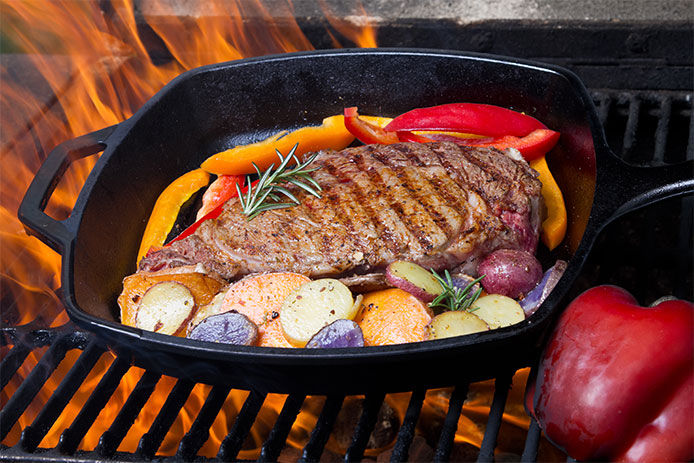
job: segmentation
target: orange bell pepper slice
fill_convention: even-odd
[[[562,241],[566,233],[567,225],[567,213],[562,193],[550,171],[546,161],[545,155],[530,162],[530,166],[539,173],[539,179],[542,183],[542,187],[541,191],[547,211],[547,216],[541,226],[541,239],[548,249],[552,250],[558,246]]]
[[[267,139],[247,145],[241,145],[216,154],[210,157],[201,164],[201,168],[208,172],[220,175],[240,175],[256,173],[253,163],[257,165],[261,172],[277,162],[276,149],[283,153],[287,153],[298,143],[295,153],[299,157],[303,154],[325,149],[339,150],[345,148],[354,140],[354,136],[345,128],[344,116],[340,115],[325,118],[320,126],[313,126],[303,127],[290,132],[281,132]]]
[[[146,255],[150,248],[162,246],[177,219],[181,207],[198,189],[208,186],[210,175],[201,169],[196,169],[182,175],[167,186],[157,199],[145,229],[137,257],[137,262]]]
[[[391,144],[399,142],[398,135],[394,132],[387,132],[377,123],[372,123],[360,117],[357,107],[344,108],[344,124],[347,130],[362,143],[369,144]]]

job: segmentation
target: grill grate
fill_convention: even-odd
[[[213,385],[202,406],[186,433],[181,436],[176,455],[169,457],[158,456],[157,452],[196,385],[185,378],[176,381],[148,429],[141,437],[135,453],[119,452],[118,448],[135,422],[162,377],[157,373],[145,370],[93,451],[78,451],[80,443],[131,368],[129,359],[116,356],[68,428],[63,429],[56,448],[41,448],[40,444],[102,356],[111,354],[90,334],[77,330],[72,324],[46,329],[34,323],[25,326],[1,328],[0,344],[8,351],[0,364],[0,381],[5,388],[30,354],[45,349],[38,363],[24,379],[0,411],[0,440],[5,438],[70,351],[82,351],[57,388],[46,401],[30,425],[23,429],[17,445],[0,447],[0,459],[40,461],[92,461],[106,459],[117,461],[133,461],[156,458],[161,461],[208,461],[197,454],[210,436],[210,429],[232,389],[231,385]],[[694,129],[692,121],[692,94],[685,92],[628,92],[598,89],[593,96],[612,149],[630,163],[656,165],[676,162],[694,158]],[[250,391],[219,447],[215,461],[236,461],[266,399],[265,393]],[[261,447],[258,461],[278,461],[307,396],[292,393],[286,398],[279,414]],[[499,372],[495,380],[494,394],[477,460],[481,462],[493,461],[511,382],[514,371]],[[299,457],[302,462],[320,461],[346,396],[327,396],[317,421]],[[378,419],[378,413],[386,398],[385,390],[366,394],[344,461],[361,461]],[[433,461],[447,461],[451,459],[459,421],[468,392],[469,384],[458,384],[453,388],[433,456]],[[427,393],[424,388],[412,391],[389,459],[394,462],[408,461],[416,436],[416,428]],[[685,198],[680,222],[679,255],[691,255],[691,209],[690,198]],[[537,461],[541,442],[541,430],[532,419],[525,440],[521,461]]]
[[[77,348],[83,351],[32,423],[22,431],[18,444],[10,448],[2,447],[2,458],[32,457],[43,460],[64,459],[67,454],[77,461],[103,458],[128,461],[153,458],[195,384],[185,379],[178,379],[149,429],[140,439],[137,450],[133,455],[116,451],[154,390],[162,375],[149,371],[145,371],[108,429],[101,436],[93,452],[77,451],[79,444],[130,368],[128,361],[122,357],[116,357],[70,426],[62,432],[57,449],[38,449],[39,444],[106,349],[98,345],[89,334],[77,330],[73,324],[53,329],[37,329],[31,326],[3,329],[2,345],[13,347],[0,365],[7,376],[18,368],[18,356],[45,345],[50,345],[38,364],[24,380],[0,412],[0,438],[4,438],[69,351]],[[209,430],[232,389],[229,385],[215,385],[211,390],[189,431],[182,436],[176,456],[160,457],[161,461],[207,461],[196,455],[209,436]],[[216,460],[234,462],[265,400],[265,394],[251,390],[228,433],[221,443]],[[299,461],[316,462],[320,460],[345,399],[344,394],[327,397]],[[306,396],[292,393],[287,398],[275,424],[262,447],[259,461],[277,461]],[[344,458],[345,461],[361,461],[371,434],[376,424],[378,412],[385,400],[385,391],[366,394],[361,415]],[[513,372],[505,372],[496,379],[495,392],[478,461],[492,461],[502,417]],[[453,389],[434,457],[434,461],[449,461],[459,420],[469,387],[463,383]],[[408,452],[415,434],[415,429],[426,394],[426,390],[418,389],[412,393],[402,425],[399,429],[391,461],[396,462],[408,461]],[[526,448],[530,446],[529,455],[537,455],[539,431],[530,432]]]

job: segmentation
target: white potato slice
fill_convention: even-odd
[[[288,341],[298,347],[302,347],[322,328],[339,319],[345,319],[352,320],[356,315],[359,305],[354,304],[352,294],[348,287],[334,279],[319,279],[305,284],[296,289],[285,299],[281,309],[281,315],[280,320],[284,334]]]
[[[470,334],[489,330],[487,323],[472,313],[465,311],[448,311],[440,314],[433,318],[427,327],[428,338],[429,340],[446,338]]]
[[[394,286],[410,293],[424,302],[430,302],[434,300],[436,296],[442,293],[443,289],[441,285],[431,273],[421,266],[412,262],[402,261],[395,261],[386,267],[386,278],[387,282]]]
[[[472,308],[474,314],[483,320],[493,329],[509,326],[520,322],[525,319],[525,314],[522,308],[518,302],[506,296],[496,294],[492,294],[480,298],[473,304]]]
[[[187,323],[194,315],[196,308],[194,297],[189,288],[182,284],[174,281],[165,281],[153,285],[146,291],[141,300],[136,314],[135,327],[164,334],[174,335],[179,333],[186,327]]]

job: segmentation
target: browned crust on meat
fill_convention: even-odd
[[[200,263],[228,279],[262,271],[291,271],[311,276],[352,277],[382,271],[391,261],[403,259],[436,269],[462,267],[494,249],[521,247],[528,234],[519,233],[500,219],[503,211],[523,216],[532,214],[531,202],[539,199],[541,186],[535,172],[523,161],[517,161],[492,148],[462,147],[448,142],[422,144],[404,143],[389,145],[370,145],[319,153],[314,163],[319,169],[312,175],[324,190],[321,198],[310,197],[302,191],[294,191],[302,204],[289,208],[265,212],[249,222],[240,212],[237,198],[230,200],[219,217],[202,224],[194,234],[142,260],[140,269],[156,268],[169,262],[173,265]],[[530,237],[537,240],[536,231],[531,231]]]

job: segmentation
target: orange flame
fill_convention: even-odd
[[[180,16],[167,0],[140,1],[146,26],[156,35],[173,59],[155,65],[142,37],[142,22],[136,18],[133,0],[112,0],[107,12],[102,10],[103,2],[26,0],[21,2],[5,0],[0,5],[5,36],[22,51],[58,100],[45,100],[28,90],[9,68],[1,68],[0,104],[3,110],[0,164],[7,170],[0,178],[0,274],[3,324],[20,325],[38,319],[45,325],[60,326],[69,320],[55,292],[60,286],[60,257],[36,239],[26,235],[16,216],[19,203],[45,156],[58,143],[125,120],[164,85],[180,73],[198,66],[264,54],[309,50],[313,48],[295,20],[291,0],[283,4],[274,1],[272,13],[260,0],[225,0],[185,3],[204,10],[190,16]],[[45,448],[56,447],[62,431],[68,427],[114,359],[108,352],[97,363],[39,446]],[[131,367],[79,446],[83,450],[94,449],[144,372]],[[73,163],[53,195],[46,212],[59,220],[68,216],[81,187],[96,160],[92,157]],[[148,430],[176,381],[162,376],[151,397],[117,450],[134,453],[143,434]],[[2,443],[14,446],[22,430],[30,425],[81,352],[71,350]],[[188,431],[212,388],[197,384],[156,454],[173,455],[183,434]],[[348,40],[362,47],[376,47],[376,32],[361,4],[355,16],[337,17],[322,3],[329,24]],[[197,454],[214,457],[248,394],[233,390],[212,426],[209,439]],[[287,396],[269,395],[239,458],[258,458],[260,445],[274,424]],[[304,446],[317,420],[319,398],[308,400],[287,441],[296,448]],[[42,357],[44,348],[33,350],[0,395],[3,406]],[[480,446],[479,429],[461,423],[458,439]],[[409,399],[404,394],[387,399],[401,420]],[[447,397],[441,396],[428,401],[427,407],[446,410]],[[329,30],[336,47],[342,44]]]

